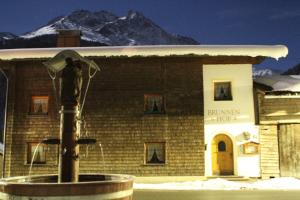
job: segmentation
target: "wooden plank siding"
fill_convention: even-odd
[[[258,94],[259,102],[259,116],[260,124],[269,124],[290,123],[300,123],[300,98],[280,98],[282,97],[274,98],[266,98],[266,96],[261,94]]]
[[[279,144],[280,142],[279,148],[280,168],[280,172],[281,176],[283,176],[300,177],[300,156],[298,152],[300,151],[300,124],[280,124],[279,127],[278,132]]]
[[[261,126],[260,127],[260,142],[261,162],[261,177],[264,179],[272,177],[279,177],[280,173],[279,168],[279,158],[278,149],[277,130],[277,126],[275,125],[263,125]]]
[[[257,121],[260,127],[261,157],[261,174],[262,178],[285,176],[300,177],[300,157],[297,153],[300,149],[300,115],[299,111],[300,107],[300,98],[296,96],[284,96],[268,95],[256,88],[255,94],[256,93],[257,108],[258,113],[257,117]]]

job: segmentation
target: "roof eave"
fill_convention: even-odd
[[[136,56],[147,57],[156,56],[160,57],[177,56],[208,56],[212,57],[219,56],[239,56],[260,57],[262,58],[269,57],[277,59],[284,57],[288,54],[288,48],[282,45],[211,45],[183,45],[179,46],[169,45],[159,45],[157,46],[125,46],[127,47],[120,46],[96,47],[52,48],[28,49],[12,49],[0,50],[0,59],[6,60],[21,59],[25,59],[27,58],[32,59],[36,58],[40,59],[47,58],[51,58],[61,51],[68,49],[74,50],[78,52],[81,56],[86,57],[104,57],[123,56],[132,57]]]

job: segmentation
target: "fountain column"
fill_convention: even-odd
[[[77,145],[77,141],[79,137],[80,129],[78,121],[80,107],[79,103],[80,95],[82,80],[82,76],[81,67],[75,64],[71,58],[67,58],[66,61],[67,65],[63,70],[61,77],[61,108],[60,115],[61,113],[60,128],[60,147],[59,170],[59,182],[78,182],[79,168],[79,145]]]
[[[61,119],[60,123],[61,127],[60,136],[61,140],[60,149],[60,162],[59,167],[60,177],[59,175],[60,182],[78,182],[79,166],[79,161],[78,157],[79,153],[79,147],[76,142],[78,138],[76,123],[78,114],[78,106],[70,104],[66,104],[61,106]]]

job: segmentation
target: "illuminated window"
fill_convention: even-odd
[[[217,101],[225,101],[232,100],[231,86],[231,82],[215,82],[214,85],[214,100]]]
[[[150,143],[145,143],[145,164],[165,164],[165,142],[148,142]]]
[[[150,114],[163,114],[165,112],[164,105],[164,100],[162,95],[158,94],[145,94],[144,97],[144,112]]]
[[[32,161],[32,157],[33,159],[33,164],[46,164],[46,148],[44,144],[37,145],[39,144],[37,143],[28,143],[27,148],[27,164],[30,164]]]
[[[38,114],[36,115],[43,114],[48,114],[48,100],[49,100],[48,96],[32,96],[31,99],[30,113],[33,114]]]

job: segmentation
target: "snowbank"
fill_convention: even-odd
[[[174,190],[300,190],[300,180],[295,178],[287,177],[285,178],[276,178],[268,180],[258,180],[255,182],[237,182],[224,180],[219,178],[206,181],[177,182],[164,183],[154,184],[144,184],[140,183],[134,184],[134,189],[141,189]]]

